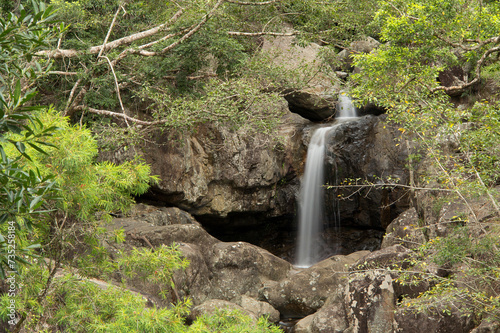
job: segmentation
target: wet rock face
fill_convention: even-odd
[[[404,143],[396,141],[398,137],[397,131],[384,123],[385,116],[375,116],[367,115],[355,121],[339,124],[330,134],[327,147],[327,177],[329,185],[336,185],[343,181],[345,185],[354,184],[362,185],[367,183],[378,184],[385,181],[386,176],[397,180],[399,184],[407,184],[408,176],[405,167],[407,156],[407,151]],[[363,189],[357,188],[331,189],[326,191],[326,199],[329,220],[340,219],[342,226],[355,226],[382,230],[403,211],[408,208],[408,197],[405,195],[406,191],[395,188],[369,187]]]

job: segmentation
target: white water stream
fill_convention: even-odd
[[[299,222],[298,241],[296,260],[296,267],[309,267],[318,262],[321,258],[321,231],[323,230],[324,214],[324,205],[323,207],[325,181],[324,176],[324,160],[326,147],[325,143],[329,132],[335,129],[339,124],[334,124],[333,126],[320,128],[313,133],[308,149],[305,170],[301,183],[299,197],[298,218]],[[337,107],[337,119],[342,120],[357,119],[356,109],[347,95],[340,95]]]

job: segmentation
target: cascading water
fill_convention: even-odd
[[[302,181],[299,196],[299,227],[298,240],[297,263],[297,267],[308,267],[315,263],[319,260],[320,246],[318,239],[323,221],[324,211],[323,203],[324,167],[325,143],[327,134],[331,129],[331,127],[316,129],[311,139],[308,150],[307,155],[305,172]]]
[[[349,96],[345,95],[344,93],[340,94],[337,106],[337,119],[344,119],[357,118],[357,111]]]
[[[323,198],[325,181],[324,176],[324,159],[326,147],[325,144],[328,133],[338,127],[338,123],[332,126],[320,128],[313,133],[308,149],[305,170],[301,184],[299,196],[299,214],[298,218],[299,222],[298,241],[296,260],[296,267],[309,267],[319,261],[321,257],[321,239],[320,234],[323,228],[324,216]],[[337,119],[344,120],[353,119],[357,117],[355,108],[348,96],[342,94],[339,98],[339,102],[337,106]]]

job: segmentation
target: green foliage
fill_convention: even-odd
[[[154,103],[151,107],[157,118],[166,120],[165,126],[180,130],[190,129],[199,124],[209,122],[213,124],[237,128],[244,127],[258,131],[268,131],[274,128],[279,123],[282,110],[279,106],[279,95],[275,93],[262,93],[256,81],[249,79],[238,79],[223,81],[215,79],[208,81],[204,88],[204,94],[199,96],[187,96],[176,98],[150,86],[143,91]]]
[[[45,299],[41,300],[36,298],[46,286],[44,282],[48,277],[48,270],[43,266],[35,264],[25,268],[19,282],[21,287],[16,298],[16,307],[22,314],[30,310],[33,314],[28,318],[25,329],[30,332],[38,332],[43,327],[49,326],[64,332],[148,332],[189,333],[221,332],[256,333],[279,333],[280,329],[262,318],[255,322],[250,317],[239,312],[221,309],[214,314],[201,316],[190,327],[184,322],[191,304],[190,300],[184,300],[168,307],[146,306],[146,300],[140,295],[132,292],[124,287],[118,287],[100,280],[87,280],[68,272],[55,279]],[[128,254],[122,256],[115,266],[121,273],[135,277],[137,272],[147,280],[172,287],[172,275],[175,270],[184,269],[188,263],[181,259],[181,252],[175,247],[167,247],[163,246],[154,250],[149,249],[135,250]],[[6,318],[9,300],[6,294],[0,298],[0,318]]]
[[[488,40],[497,35],[500,28],[500,9],[497,4],[482,5],[482,1],[449,0],[445,1],[420,0],[418,1],[382,1],[375,18],[381,27],[381,40],[388,42],[382,45],[378,51],[371,54],[355,56],[356,64],[362,71],[353,77],[359,87],[355,89],[354,96],[365,101],[371,101],[388,108],[393,108],[401,102],[407,102],[413,106],[423,107],[418,102],[422,100],[436,100],[439,104],[443,101],[442,97],[429,95],[429,90],[440,85],[436,79],[440,71],[460,67],[474,72],[478,60],[491,45]],[[428,108],[434,107],[431,102]]]
[[[486,101],[478,102],[470,109],[457,109],[450,101],[449,96],[441,90],[432,90],[441,84],[436,80],[440,72],[458,67],[482,66],[476,61],[491,46],[487,41],[500,31],[500,11],[496,4],[482,4],[478,1],[450,0],[446,1],[421,0],[389,2],[383,0],[375,18],[381,25],[381,37],[385,42],[376,52],[355,56],[355,63],[362,71],[352,77],[356,85],[351,94],[363,103],[372,102],[388,109],[389,120],[398,123],[403,134],[418,140],[423,150],[439,172],[439,177],[423,179],[427,183],[433,183],[446,189],[456,190],[464,195],[477,195],[491,192],[490,186],[495,184],[498,172],[498,104],[491,105]],[[484,61],[495,61],[491,56]],[[466,44],[473,39],[475,44]]]
[[[217,332],[232,333],[278,333],[282,332],[278,327],[267,322],[265,318],[260,318],[257,323],[254,323],[250,317],[236,310],[225,310],[219,309],[214,315],[204,315],[197,318],[195,322],[191,325],[187,331],[189,333]]]
[[[288,12],[287,4],[276,3],[264,6],[246,6],[233,3],[224,3],[216,11],[212,12],[215,1],[190,0],[175,2],[154,1],[125,3],[122,10],[117,1],[91,0],[72,1],[55,0],[51,1],[59,10],[58,18],[71,24],[61,43],[61,48],[72,49],[78,53],[77,61],[56,61],[57,70],[74,73],[59,80],[56,76],[40,81],[42,87],[51,87],[53,94],[51,98],[59,109],[66,107],[68,92],[77,86],[84,91],[80,104],[100,110],[116,111],[120,106],[116,84],[120,84],[120,98],[131,112],[148,110],[146,114],[160,120],[167,129],[184,130],[195,128],[199,123],[212,122],[219,126],[237,127],[244,124],[259,131],[263,128],[272,129],[278,122],[279,115],[274,106],[278,91],[300,89],[312,77],[310,68],[298,68],[293,71],[282,68],[275,70],[270,65],[276,63],[259,57],[262,37],[240,36],[237,32],[283,32],[287,19],[298,14]],[[162,39],[158,36],[137,40],[103,53],[114,64],[112,69],[104,57],[95,60],[95,53],[88,53],[90,47],[102,45],[108,30],[110,34],[108,43],[166,23],[161,32],[171,37]],[[313,19],[317,11],[325,12],[320,22],[326,26],[333,7],[323,10],[324,5],[314,4],[314,9],[305,16]],[[150,56],[128,53],[132,50],[149,50],[146,52],[157,52],[171,46],[167,52]],[[199,29],[180,44],[176,44],[186,32],[197,26],[200,22],[204,22]],[[214,92],[220,94],[221,109],[217,108],[212,104]],[[182,13],[171,22],[167,21],[182,7]],[[209,12],[211,16],[207,22],[202,21]],[[117,11],[116,22],[111,24]],[[100,121],[98,116],[93,119]]]
[[[56,312],[54,318],[64,332],[181,332],[185,331],[183,316],[187,314],[188,302],[178,304],[170,308],[145,307],[145,301],[140,295],[136,295],[127,290],[112,286],[108,286],[104,288],[89,281],[82,281],[72,276],[68,276],[64,279],[56,282],[55,293],[63,297],[64,303]]]
[[[251,318],[237,311],[227,311],[221,310],[213,315],[205,315],[199,318],[190,326],[185,326],[183,316],[187,315],[189,302],[180,303],[170,308],[145,307],[143,298],[130,292],[114,287],[103,289],[90,282],[79,281],[71,277],[58,287],[57,293],[64,296],[65,306],[57,311],[56,316],[59,325],[66,332],[132,332],[199,333],[213,332],[236,333],[276,333],[280,332],[279,328],[268,323],[265,319],[261,319],[257,323],[253,323]]]
[[[408,269],[399,269],[398,283],[405,285],[410,284],[417,285],[423,282],[429,283],[432,287],[415,298],[405,298],[401,304],[405,309],[427,312],[433,312],[450,313],[451,310],[459,311],[462,315],[495,318],[500,318],[500,313],[498,309],[500,302],[498,295],[500,283],[500,272],[498,268],[500,264],[500,253],[497,248],[500,244],[496,230],[489,235],[479,235],[473,227],[466,226],[457,228],[448,237],[436,237],[421,245],[414,257],[406,261]],[[447,274],[437,274],[435,270],[428,269],[431,264],[446,270]]]
[[[32,157],[24,162],[30,170],[40,170],[41,174],[52,174],[56,183],[61,189],[60,195],[62,199],[56,206],[65,213],[83,220],[94,220],[100,212],[127,211],[133,201],[130,195],[138,195],[143,193],[148,189],[150,182],[154,182],[158,178],[150,176],[150,167],[138,160],[130,161],[117,166],[109,162],[94,163],[98,153],[97,142],[89,130],[75,125],[70,125],[67,118],[63,117],[51,108],[45,112],[39,114],[40,122],[46,127],[59,128],[46,142],[58,148],[48,147],[45,154],[29,146],[26,152]]]
[[[282,2],[283,19],[288,22],[292,23],[295,29],[299,30],[301,38],[311,41],[329,44],[336,46],[347,46],[351,41],[359,39],[366,36],[376,36],[378,29],[377,25],[372,24],[375,13],[378,6],[378,1],[374,0],[355,1],[351,0],[343,1],[339,0],[323,2],[300,0],[288,0]]]
[[[37,169],[29,170],[24,169],[20,158],[31,159],[27,152],[28,148],[44,153],[43,146],[51,146],[45,140],[52,135],[55,128],[50,126],[44,126],[32,112],[41,109],[31,104],[37,92],[29,87],[35,79],[46,72],[48,63],[34,58],[36,52],[47,47],[48,42],[64,30],[62,25],[56,28],[52,27],[54,15],[53,9],[37,1],[31,1],[31,8],[26,8],[20,4],[15,13],[1,13],[0,18],[0,186],[0,278],[5,278],[5,270],[18,271],[18,263],[26,263],[21,254],[27,255],[35,245],[31,246],[22,240],[26,235],[25,231],[33,229],[33,218],[47,212],[42,206],[46,200],[53,200],[57,197],[56,185],[52,175],[40,173]],[[23,135],[13,139],[10,134],[20,134],[23,131]],[[9,148],[15,150],[19,157],[8,152]]]
[[[35,316],[42,315],[46,310],[44,306],[37,297],[42,291],[49,276],[49,272],[43,260],[30,259],[30,264],[21,266],[19,268],[19,274],[14,277],[16,287],[15,304],[16,311],[20,314],[32,311]],[[8,306],[12,297],[11,298],[7,292],[0,295],[0,320],[7,321],[9,318]]]
[[[465,88],[447,89],[453,85],[460,85],[479,77],[484,72],[491,76],[496,70],[498,61],[493,40],[500,30],[500,8],[497,2],[454,0],[439,1],[433,0],[396,1],[380,1],[375,20],[380,27],[380,38],[383,44],[372,53],[355,55],[354,62],[360,72],[351,76],[354,86],[350,94],[362,104],[372,102],[387,109],[389,122],[399,127],[402,139],[418,142],[420,159],[411,158],[409,167],[415,172],[415,187],[436,189],[436,196],[441,197],[434,201],[434,207],[415,207],[420,211],[439,210],[444,202],[456,201],[467,207],[462,216],[438,221],[448,228],[450,224],[464,225],[445,237],[432,238],[418,249],[413,257],[405,263],[407,268],[394,269],[399,275],[398,282],[402,284],[417,284],[428,283],[432,288],[415,298],[406,298],[402,305],[413,311],[449,313],[457,311],[470,316],[491,316],[498,320],[499,267],[498,234],[494,232],[495,224],[487,225],[478,219],[476,208],[477,202],[487,203],[492,211],[500,212],[495,188],[499,181],[500,105],[494,102],[494,96],[488,96],[489,100],[475,101],[469,98],[469,104],[456,107],[449,95],[465,97],[474,92]],[[457,76],[455,82],[441,82],[444,73]],[[422,227],[427,236],[432,234],[426,225],[431,221],[425,221]]]
[[[146,281],[157,283],[161,286],[160,295],[166,299],[168,291],[175,289],[173,279],[173,275],[176,270],[188,268],[189,263],[186,259],[182,258],[180,253],[175,246],[169,247],[163,245],[153,251],[149,249],[140,249],[134,248],[131,254],[120,258],[118,262],[120,269],[126,276],[133,278],[139,275]]]

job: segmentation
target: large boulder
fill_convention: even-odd
[[[371,37],[367,37],[357,41],[353,41],[349,46],[349,47],[339,52],[337,56],[340,61],[341,65],[340,67],[336,68],[336,70],[352,71],[352,55],[362,53],[370,53],[380,45],[380,42]]]
[[[202,315],[212,315],[217,314],[221,311],[237,311],[247,315],[256,322],[258,318],[264,317],[271,322],[278,322],[280,317],[279,312],[266,303],[262,302],[246,297],[243,297],[236,303],[223,300],[213,299],[209,300],[193,308],[189,316],[189,320],[193,320]]]
[[[431,314],[422,312],[417,313],[403,309],[397,309],[396,313],[393,313],[395,324],[399,332],[410,333],[432,332],[439,333],[446,333],[450,332],[459,333],[468,333],[475,327],[474,318],[469,316],[465,316],[456,311],[449,312],[449,311]],[[443,303],[438,305],[438,307],[444,309],[453,309],[455,304],[449,304]],[[479,329],[477,332],[481,332]]]
[[[290,91],[285,95],[285,99],[287,100],[290,111],[294,112],[307,119],[313,121],[321,121],[334,116],[336,110],[337,100],[337,93],[333,94],[322,94],[318,91],[316,92],[312,89],[304,89],[297,91]]]
[[[266,317],[270,322],[277,323],[280,319],[280,315],[279,311],[275,309],[268,303],[256,300],[256,299],[245,296],[243,296],[235,302],[246,310],[249,311],[259,318],[262,317]]]
[[[315,43],[304,46],[297,45],[294,36],[279,36],[277,37],[265,37],[262,47],[262,52],[270,56],[275,65],[281,67],[301,73],[307,72],[315,74],[309,78],[307,86],[299,90],[287,87],[281,87],[285,89],[285,98],[291,111],[298,114],[303,117],[312,121],[321,121],[334,116],[340,87],[340,81],[336,75],[330,77],[323,73],[319,68],[322,62],[320,55],[321,50],[321,46]]]
[[[280,281],[286,277],[291,268],[291,264],[256,246],[243,242],[237,242],[227,243],[221,242],[214,245],[207,258],[214,276],[215,284],[216,288],[212,291],[211,297],[228,300],[232,300],[242,295],[244,295],[257,298],[262,285],[271,282]]]
[[[236,310],[251,317],[251,318],[255,320],[258,318],[253,312],[249,311],[238,305],[234,303],[228,301],[215,299],[211,299],[193,308],[189,316],[189,319],[193,320],[198,317],[204,315],[213,315],[217,314],[220,310],[232,311]]]
[[[424,228],[415,208],[411,208],[402,213],[393,221],[389,225],[386,230],[386,233],[382,242],[381,248],[386,248],[398,244],[400,244],[410,249],[416,249],[427,240],[424,232]]]
[[[482,321],[478,327],[474,328],[471,332],[472,333],[500,333],[500,323],[496,320],[492,318],[487,318]]]
[[[295,333],[343,333],[348,328],[348,324],[346,310],[344,302],[345,293],[343,288],[339,288],[327,299],[324,306],[315,313],[304,318],[297,323],[295,329]]]
[[[189,266],[184,270],[175,271],[173,278],[177,295],[172,295],[166,300],[161,300],[158,296],[160,290],[164,287],[150,281],[142,279],[140,271],[138,277],[127,281],[134,289],[152,297],[159,304],[165,304],[177,297],[190,297],[196,306],[214,299],[225,301],[231,301],[245,308],[250,308],[258,315],[267,314],[277,317],[276,312],[271,311],[272,306],[267,307],[256,300],[263,285],[270,282],[275,282],[285,279],[292,267],[290,263],[273,255],[267,251],[251,244],[243,242],[224,243],[209,235],[191,215],[176,208],[156,208],[148,206],[140,205],[133,212],[131,216],[115,219],[107,227],[111,235],[117,230],[122,230],[125,235],[125,242],[120,244],[114,244],[109,250],[113,256],[117,249],[127,252],[139,247],[154,248],[163,245],[169,246],[176,244],[183,257],[189,260]]]
[[[298,271],[292,272],[288,278],[277,281],[271,281],[264,283],[263,287],[260,291],[260,298],[269,303],[283,315],[288,316],[304,316],[309,315],[315,312],[323,306],[328,297],[338,289],[343,289],[347,281],[346,278],[347,270],[346,268],[368,253],[368,251],[363,251],[344,256],[340,255],[331,257],[320,262],[306,269],[299,269]]]

